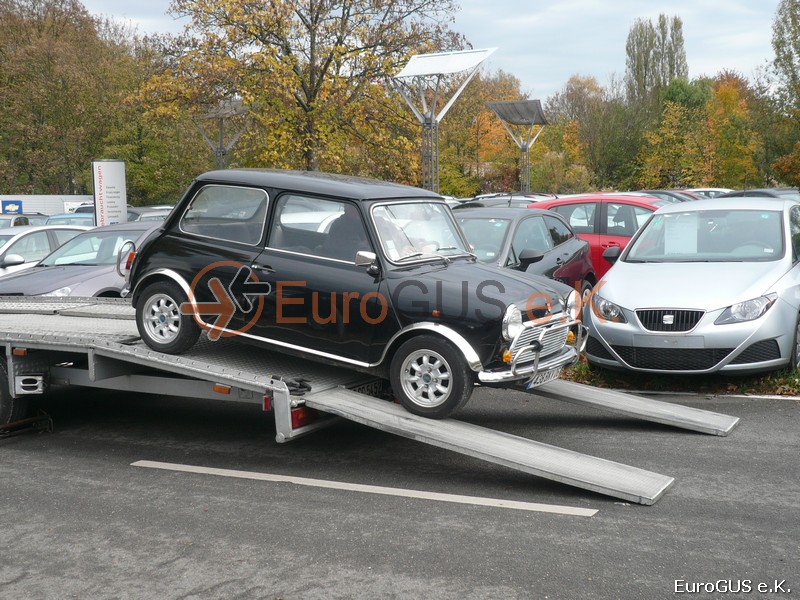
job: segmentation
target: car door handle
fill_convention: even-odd
[[[271,274],[276,272],[271,266],[258,264],[259,263],[252,263],[250,266],[251,270],[254,270],[269,273]]]

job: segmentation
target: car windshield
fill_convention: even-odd
[[[636,240],[631,244],[625,257],[625,262],[758,262],[779,260],[785,253],[781,211],[770,210],[699,210],[697,211],[671,212],[654,215]]]
[[[422,259],[438,256],[445,257],[460,254],[470,254],[464,243],[458,227],[445,203],[417,201],[377,205],[372,210],[372,215],[384,253],[391,260],[397,262],[410,261],[417,258]]]
[[[38,266],[77,265],[114,265],[117,257],[117,252],[125,240],[135,240],[147,229],[130,229],[105,231],[101,230],[91,231],[78,235],[67,242],[41,261]]]
[[[459,217],[458,220],[479,261],[489,263],[495,263],[500,256],[505,238],[511,222],[509,219],[473,217]]]

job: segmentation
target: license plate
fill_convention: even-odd
[[[539,373],[528,380],[526,387],[527,389],[531,389],[543,384],[559,378],[562,369],[560,367]]]

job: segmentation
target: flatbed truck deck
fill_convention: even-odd
[[[674,482],[674,478],[452,419],[434,420],[413,415],[385,398],[386,382],[361,373],[256,348],[234,339],[201,342],[180,357],[151,351],[139,338],[132,308],[127,300],[90,298],[79,299],[0,297],[0,340],[6,352],[5,368],[0,370],[0,404],[6,423],[28,416],[23,412],[29,396],[45,393],[52,386],[80,386],[198,398],[206,398],[258,404],[274,414],[277,442],[284,443],[336,422],[334,416],[566,484],[642,504],[654,504]],[[737,426],[738,418],[609,390],[601,390],[564,381],[554,381],[536,389],[533,393],[708,434],[725,436]]]

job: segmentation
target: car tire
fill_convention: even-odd
[[[582,280],[581,285],[580,294],[582,306],[588,302],[594,286],[591,281],[587,280]]]
[[[475,374],[469,367],[458,349],[449,342],[437,336],[429,335],[421,335],[404,342],[395,352],[390,365],[390,381],[395,395],[403,406],[411,413],[428,418],[439,419],[445,418],[467,403],[471,395],[475,381]]]
[[[3,360],[0,364],[0,430],[2,430],[2,426],[6,424],[26,418],[29,414],[29,403],[27,397],[21,397],[13,398],[10,393],[7,369],[7,364]]]
[[[169,354],[179,354],[191,348],[199,338],[201,331],[192,314],[181,314],[180,307],[187,299],[182,289],[173,281],[158,281],[146,286],[139,297],[136,308],[136,323],[141,337],[147,346],[154,350]]]
[[[790,357],[790,361],[789,368],[792,370],[796,370],[800,369],[800,316],[799,314],[795,327],[792,350]]]

